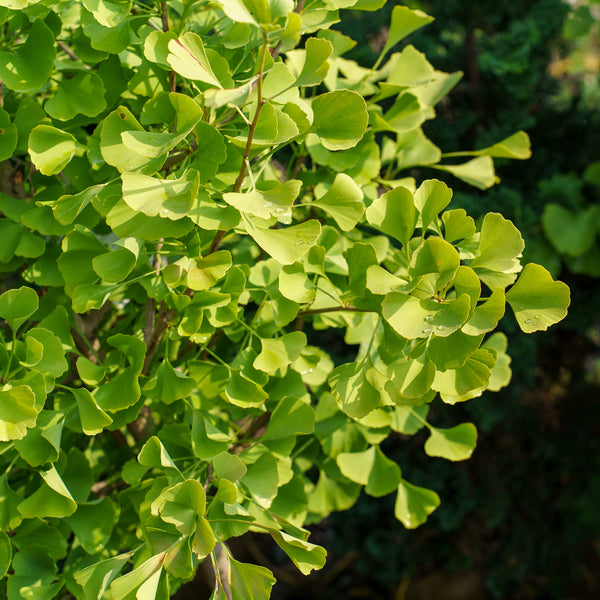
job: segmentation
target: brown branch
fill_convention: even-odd
[[[58,45],[72,60],[77,61],[81,61],[80,57],[62,41],[58,41]],[[87,67],[89,70],[89,66],[86,65],[86,69]]]
[[[278,56],[280,54],[283,43],[281,39],[271,53],[273,60],[275,60]],[[299,0],[296,5],[294,12],[300,15],[303,9],[305,4],[305,0]]]
[[[164,301],[163,301],[156,320],[155,327],[150,340],[147,350],[142,371],[145,375],[149,366],[170,323],[177,313],[177,309],[173,308],[167,310]]]
[[[169,31],[169,24],[167,2],[163,0],[160,4],[161,12],[161,17],[162,29],[165,33]],[[176,92],[176,75],[174,70],[170,70],[168,75],[169,79],[168,85],[169,89],[169,92]]]
[[[154,426],[151,409],[147,406],[143,406],[140,411],[140,413],[135,420],[127,424],[127,428],[133,437],[137,442],[147,438],[151,433]]]
[[[251,149],[252,143],[262,108],[265,103],[262,91],[263,77],[267,47],[267,39],[265,38],[262,48],[257,83],[257,108],[251,123],[245,148],[244,156],[242,160],[241,167],[233,188],[233,193],[239,193],[246,174],[247,164]],[[209,254],[215,252],[219,247],[227,231],[219,230],[214,238],[209,250]]]
[[[341,312],[345,311],[350,312],[377,312],[370,309],[362,309],[346,305],[341,305],[343,306],[329,307],[318,309],[313,309],[299,312],[297,317],[301,317],[325,313],[336,312]]]
[[[208,350],[212,350],[217,343],[223,335],[223,330],[221,329],[216,330],[208,344],[205,349],[200,356],[200,360],[206,360],[209,356]]]
[[[144,342],[147,348],[152,337],[154,325],[154,321],[156,309],[156,303],[154,299],[150,298],[146,304],[145,317],[145,325],[143,331]]]
[[[169,25],[167,7],[167,2],[162,0],[161,5],[161,20],[162,24],[163,32],[168,32],[169,30]]]

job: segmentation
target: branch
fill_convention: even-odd
[[[155,327],[150,340],[147,350],[142,371],[145,375],[149,366],[170,323],[177,313],[177,309],[173,308],[166,310],[166,306],[163,300],[156,322]]]
[[[72,60],[77,61],[81,61],[80,57],[62,41],[57,41],[58,45]],[[89,66],[85,65],[87,66],[85,67],[89,69]]]
[[[265,37],[262,47],[257,83],[257,108],[250,126],[244,154],[238,176],[234,184],[233,193],[239,193],[246,174],[247,164],[251,149],[252,143],[262,108],[265,103],[263,98],[262,89],[265,60],[268,42]],[[209,250],[209,254],[215,252],[219,247],[226,234],[225,230],[219,230],[214,238]]]
[[[346,305],[341,306],[329,307],[318,309],[313,309],[299,312],[297,317],[301,317],[318,314],[334,312],[378,312],[371,309],[362,309]]]
[[[162,28],[165,33],[169,31],[169,25],[167,3],[165,0],[160,3],[161,13],[161,18]],[[176,75],[174,70],[170,70],[168,75],[169,79],[169,92],[175,92],[176,88]]]

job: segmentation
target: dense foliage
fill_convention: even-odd
[[[126,0],[0,0],[2,28],[0,133],[2,162],[0,264],[6,275],[0,314],[5,321],[1,343],[0,437],[3,474],[0,480],[0,554],[6,597],[52,599],[67,590],[78,599],[144,600],[169,597],[210,556],[216,581],[214,598],[267,598],[275,581],[269,569],[235,560],[223,542],[252,530],[268,533],[303,574],[324,566],[325,550],[309,541],[306,526],[354,504],[362,490],[374,497],[394,495],[394,514],[408,529],[421,525],[440,503],[436,492],[409,482],[381,446],[394,433],[408,436],[426,429],[425,454],[455,461],[470,457],[478,434],[470,421],[443,428],[427,420],[432,402],[459,403],[504,386],[511,379],[506,335],[495,331],[508,302],[523,332],[543,331],[566,315],[569,289],[538,264],[521,265],[523,238],[512,223],[493,211],[476,223],[463,209],[447,210],[453,192],[436,178],[416,182],[409,170],[423,164],[483,189],[496,183],[492,158],[529,158],[529,140],[522,131],[481,150],[443,155],[421,128],[461,75],[436,71],[412,45],[392,54],[397,42],[432,20],[422,12],[394,6],[388,37],[372,69],[342,57],[355,43],[329,27],[339,20],[338,9],[376,10],[378,0],[293,2],[289,0],[134,2]]]
[[[482,193],[454,181],[453,205],[478,216],[495,209],[515,222],[526,240],[525,257],[539,262],[570,285],[573,301],[567,318],[546,335],[519,337],[510,318],[499,324],[510,340],[513,374],[511,386],[456,408],[454,414],[436,411],[437,422],[446,423],[460,411],[461,418],[475,420],[480,431],[477,452],[469,462],[459,465],[421,460],[400,444],[390,448],[387,455],[401,464],[411,458],[405,474],[418,483],[434,477],[443,502],[424,530],[408,532],[393,526],[378,535],[373,529],[389,510],[385,503],[362,498],[357,509],[335,517],[337,536],[331,548],[345,554],[362,549],[353,565],[354,585],[381,586],[383,598],[396,591],[403,578],[412,582],[409,595],[436,580],[440,589],[478,584],[472,595],[477,598],[484,586],[494,598],[596,598],[599,547],[600,523],[594,504],[600,484],[598,443],[599,325],[598,246],[600,189],[594,174],[600,159],[598,105],[598,4],[582,1],[574,8],[559,0],[518,1],[509,3],[479,2],[475,8],[459,1],[427,0],[405,2],[437,16],[433,23],[408,38],[438,69],[464,71],[465,76],[443,101],[438,118],[424,124],[425,133],[442,148],[480,147],[520,126],[528,130],[534,155],[527,162],[497,164],[502,184]],[[365,23],[361,18],[341,22],[341,28],[359,38],[368,36],[373,47],[386,23],[385,15],[370,12]],[[356,58],[368,64],[377,53],[367,45]]]

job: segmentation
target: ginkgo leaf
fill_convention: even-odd
[[[440,499],[436,492],[422,487],[416,486],[404,480],[399,483],[395,507],[395,517],[408,529],[413,529],[424,523],[428,517],[440,505]]]
[[[517,281],[506,294],[506,299],[513,310],[520,328],[527,333],[546,330],[549,326],[560,321],[566,316],[568,307],[570,303],[570,294],[568,286],[562,282],[553,280],[550,274],[543,266],[528,263]]]
[[[448,429],[437,428],[430,426],[430,435],[425,444],[425,451],[430,456],[445,458],[449,460],[456,461],[464,460],[470,458],[477,442],[477,431],[475,427],[472,423],[463,423],[459,425]]]

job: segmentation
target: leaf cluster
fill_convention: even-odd
[[[472,422],[441,429],[426,420],[434,398],[453,405],[503,387],[511,379],[506,337],[495,330],[509,303],[523,332],[542,331],[566,316],[569,289],[536,264],[521,265],[523,239],[511,222],[492,212],[477,223],[462,209],[448,209],[453,192],[436,178],[417,183],[407,170],[418,164],[444,171],[482,189],[494,184],[493,157],[524,159],[530,155],[528,136],[521,131],[485,149],[444,156],[468,161],[449,163],[421,128],[461,75],[438,72],[413,46],[391,52],[404,37],[432,20],[426,14],[397,5],[392,12],[389,38],[371,70],[343,57],[355,42],[330,28],[342,9],[377,10],[379,0],[292,2],[288,0],[232,0],[176,2],[1,0],[3,106],[0,117],[7,183],[0,193],[0,268],[16,281],[0,297],[0,315],[5,321],[0,347],[1,556],[7,598],[55,598],[65,589],[81,600],[163,600],[194,575],[200,561],[212,559],[217,583],[213,598],[268,598],[275,579],[266,568],[237,562],[224,543],[251,530],[267,533],[304,575],[325,565],[325,550],[309,542],[307,525],[354,504],[362,490],[375,497],[395,493],[395,516],[408,528],[419,526],[440,503],[436,492],[410,483],[380,446],[388,437],[427,429],[426,454],[451,460],[468,459],[478,436]],[[329,330],[338,330],[355,359],[340,364],[327,348]],[[216,544],[224,546],[229,566],[223,573],[215,557]]]

